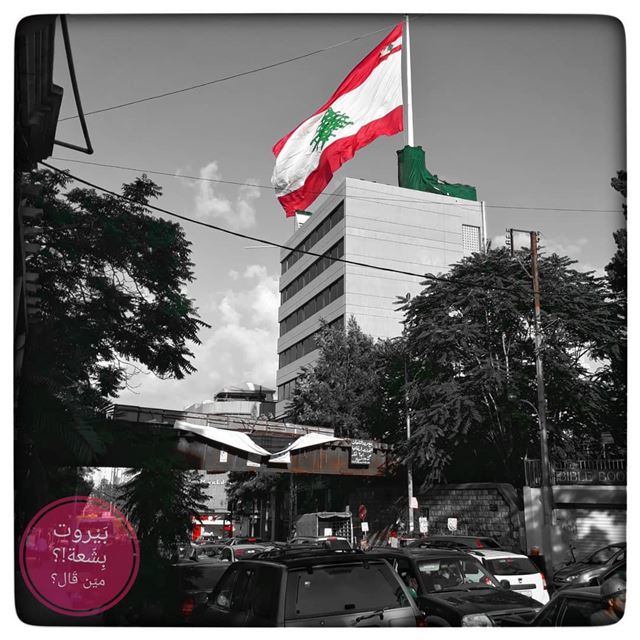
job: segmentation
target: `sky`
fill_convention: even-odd
[[[88,112],[240,74],[323,49],[314,55],[177,94],[86,116],[94,154],[89,156],[57,146],[49,163],[113,191],[145,171],[163,189],[157,206],[190,217],[285,245],[293,230],[269,185],[274,163],[271,146],[326,101],[350,70],[404,17],[400,14],[288,15],[69,15],[68,25],[83,109]],[[411,15],[411,57],[415,144],[425,148],[428,168],[444,180],[475,185],[479,199],[486,201],[488,234],[494,245],[504,244],[505,227],[540,230],[544,248],[576,258],[579,268],[600,273],[615,251],[612,233],[623,224],[621,196],[610,187],[610,179],[625,166],[625,32],[618,19],[602,16]],[[200,332],[202,344],[193,348],[196,373],[180,381],[162,381],[150,374],[138,374],[115,402],[178,409],[210,398],[224,386],[249,381],[275,388],[277,362],[279,250],[183,222],[183,228],[192,245],[195,281],[186,288],[204,320],[212,326]],[[338,171],[326,192],[331,192],[346,176],[397,185],[397,152],[406,142],[404,134],[376,140]],[[65,89],[57,138],[80,145],[83,137],[76,115],[61,37],[57,39],[54,81]],[[88,163],[136,168],[136,172]]]

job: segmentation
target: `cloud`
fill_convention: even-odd
[[[219,194],[221,185],[206,180],[220,180],[221,176],[217,162],[213,161],[199,170],[199,177],[204,180],[189,185],[196,191],[195,200],[195,215],[202,220],[214,220],[223,221],[227,227],[237,231],[249,229],[255,225],[256,219],[255,201],[260,197],[260,192],[257,187],[246,184],[239,187],[232,187],[238,191],[235,202]]]
[[[274,389],[277,366],[277,343],[279,328],[277,317],[279,303],[278,278],[269,274],[265,266],[251,264],[237,279],[238,287],[212,293],[208,301],[199,305],[202,318],[213,325],[212,329],[201,331],[202,344],[193,347],[195,357],[192,361],[198,372],[181,380],[161,380],[150,374],[136,376],[132,383],[140,385],[135,393],[131,391],[123,392],[117,402],[121,403],[177,409],[209,399],[224,386],[250,381]]]

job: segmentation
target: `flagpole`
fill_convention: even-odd
[[[413,132],[413,118],[411,80],[411,69],[410,46],[409,21],[408,13],[405,17],[405,40],[404,44],[405,54],[406,76],[407,130],[407,146],[414,147]]]

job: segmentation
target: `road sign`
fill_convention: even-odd
[[[453,532],[457,530],[457,518],[448,518],[447,524],[448,528],[449,531]]]
[[[364,533],[368,532],[369,530],[368,522],[364,522],[364,520],[361,524],[361,531]]]
[[[424,517],[420,516],[418,520],[419,520],[419,532],[425,534],[429,533],[428,532],[428,517]]]
[[[364,504],[359,505],[358,514],[358,518],[362,521],[366,520],[367,514],[367,510]]]

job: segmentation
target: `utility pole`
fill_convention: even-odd
[[[413,488],[412,463],[409,458],[407,461],[407,477],[408,499],[408,532],[411,534],[414,530],[414,517],[412,504],[413,500]],[[411,427],[409,403],[408,388],[407,361],[405,352],[404,359],[405,396],[406,431],[407,443],[411,437]]]
[[[553,576],[553,551],[551,531],[552,523],[552,492],[550,479],[549,458],[547,436],[545,392],[541,348],[541,309],[538,262],[538,234],[534,231],[530,231],[532,267],[532,278],[534,298],[534,332],[536,367],[538,416],[540,435],[541,461],[541,495],[543,515],[542,540],[547,576],[547,580],[551,580]]]

